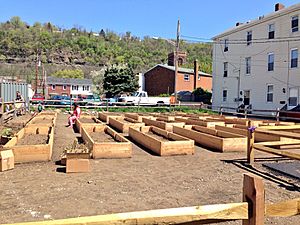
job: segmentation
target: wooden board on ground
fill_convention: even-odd
[[[175,133],[191,139],[202,146],[214,149],[220,152],[226,152],[237,151],[241,152],[247,150],[247,137],[237,134],[230,133],[225,131],[217,130],[199,126],[187,126],[183,128],[179,127],[173,127],[174,134]]]
[[[148,149],[161,156],[181,155],[194,154],[195,149],[194,145],[194,141],[173,133],[161,129],[153,126],[144,126],[139,129],[129,128],[129,136],[135,141]]]
[[[143,122],[148,126],[154,126],[168,131],[171,132],[173,131],[173,126],[177,126],[182,127],[186,124],[183,122],[178,122],[174,121],[168,122],[159,121],[145,118],[143,118]]]
[[[109,121],[109,125],[119,131],[123,133],[128,133],[130,127],[135,128],[139,128],[145,125],[146,124],[137,121],[133,119],[121,117],[117,117],[119,118],[110,118]]]
[[[84,127],[82,130],[82,137],[84,141],[92,153],[92,157],[95,159],[100,158],[127,158],[132,156],[132,143],[121,135],[109,127],[105,126],[100,127],[96,126],[94,127]]]

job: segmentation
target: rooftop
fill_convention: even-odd
[[[220,34],[213,37],[212,39],[215,40],[231,34],[233,33],[247,29],[260,23],[266,22],[273,19],[290,13],[300,10],[300,3],[299,3],[286,8],[284,8],[274,12],[267,15],[259,16],[259,18],[239,25],[228,30]]]
[[[79,85],[92,85],[92,80],[90,79],[83,79],[67,78],[50,77],[47,77],[47,83],[50,84],[67,84],[74,85],[72,84]]]

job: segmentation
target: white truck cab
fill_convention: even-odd
[[[134,92],[134,93],[132,96],[122,97],[119,98],[119,102],[122,102],[134,105],[169,105],[170,103],[170,98],[168,97],[149,97],[147,92],[143,91],[136,91],[138,92]]]

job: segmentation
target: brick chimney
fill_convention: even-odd
[[[196,59],[194,62],[194,89],[198,88],[197,87],[197,83],[199,70],[198,60]]]
[[[278,4],[275,4],[275,12],[276,12],[285,8],[286,7],[282,4],[280,3],[276,3]]]

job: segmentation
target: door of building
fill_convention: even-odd
[[[288,110],[289,110],[297,106],[298,104],[298,88],[289,88],[289,93],[288,106]]]
[[[244,90],[244,104],[245,106],[249,106],[250,104],[250,90]]]

